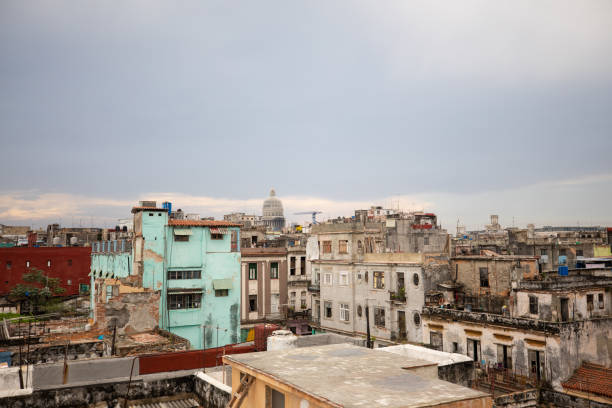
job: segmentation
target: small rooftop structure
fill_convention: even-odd
[[[437,379],[437,365],[431,362],[372,350],[348,344],[334,344],[330,345],[225,356],[224,362],[230,364],[234,370],[256,377],[256,383],[260,380],[267,384],[291,390],[293,397],[313,400],[322,406],[360,407],[383,406],[389,408],[443,406],[460,402],[462,407],[491,407],[491,397],[485,393]]]

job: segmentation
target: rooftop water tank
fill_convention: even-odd
[[[74,236],[70,238],[70,246],[78,246],[78,238]]]
[[[288,330],[276,330],[268,337],[267,342],[267,351],[284,350],[296,348],[297,336]]]
[[[54,237],[52,241],[53,246],[57,246],[61,244],[61,238],[59,237]]]

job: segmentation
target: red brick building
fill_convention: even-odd
[[[18,283],[23,283],[22,276],[33,268],[41,270],[51,278],[60,278],[61,286],[65,289],[64,296],[78,295],[80,291],[89,291],[90,278],[89,277],[91,257],[91,247],[13,247],[11,248],[0,248],[0,296],[6,296]]]

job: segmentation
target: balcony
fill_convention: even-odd
[[[406,303],[406,297],[405,292],[402,287],[402,289],[396,292],[394,291],[389,291],[389,300],[396,303]]]
[[[309,292],[313,292],[318,293],[320,292],[320,284],[318,283],[312,283],[308,285],[307,289]]]
[[[310,282],[311,279],[310,276],[306,275],[289,275],[288,278],[288,282]]]

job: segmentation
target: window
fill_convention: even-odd
[[[271,262],[270,265],[270,278],[273,279],[278,279],[278,262]]]
[[[540,255],[543,256],[547,256],[547,249],[540,249]]]
[[[295,275],[296,271],[296,258],[292,256],[290,258],[290,275],[293,276]]]
[[[537,296],[529,296],[529,313],[532,314],[538,314],[538,300]]]
[[[291,293],[290,291],[290,296],[289,305],[290,307],[295,308],[296,298],[296,292],[292,291]]]
[[[581,257],[585,256],[583,254],[583,250],[581,249],[577,249],[576,251],[576,255],[577,257]]]
[[[28,259],[26,262],[26,267],[30,267],[30,262]]]
[[[424,236],[423,241],[423,245],[429,245],[429,238],[428,236]]]
[[[339,253],[342,254],[348,254],[348,240],[340,240],[339,243]]]
[[[340,320],[348,322],[350,320],[349,315],[349,308],[348,304],[342,304],[341,302],[340,307]]]
[[[360,318],[361,317],[363,313],[362,307],[363,306],[359,305],[357,307],[357,314]]]
[[[479,362],[480,361],[481,351],[480,341],[479,340],[471,339],[467,339],[467,355],[473,359],[473,361]]]
[[[544,353],[543,351],[535,350],[528,350],[528,356],[530,367],[531,376],[535,377],[539,380],[544,377],[544,368],[545,364]]]
[[[385,286],[384,281],[384,272],[379,271],[375,271],[374,273],[373,271],[373,287],[376,289],[384,289]]]
[[[201,271],[199,270],[187,270],[177,271],[172,270],[168,271],[168,278],[169,280],[192,279],[201,279]]]
[[[9,270],[11,269],[12,265],[11,261],[7,261],[6,264],[6,269]]]
[[[228,289],[215,289],[215,297],[224,297],[228,296]]]
[[[374,322],[376,326],[381,327],[385,327],[385,309],[380,307],[375,307],[374,310]]]
[[[302,309],[306,309],[307,307],[307,302],[305,298],[302,298],[300,304],[300,308]]]
[[[598,305],[599,309],[604,309],[604,295],[603,293],[599,293],[598,296]]]
[[[420,316],[418,312],[415,312],[413,316],[413,320],[416,327],[420,326],[421,322],[421,320]]]
[[[195,309],[200,308],[202,294],[170,294],[168,302],[170,310],[189,309]]]
[[[413,276],[413,284],[416,286],[420,285],[419,284],[419,275],[418,273],[414,273]]]
[[[304,256],[303,255],[300,259],[300,275],[306,275],[306,257]]]
[[[349,273],[347,272],[341,272],[340,275],[340,280],[339,285],[347,286],[349,283],[349,277],[348,279]]]
[[[480,280],[480,287],[489,287],[489,281],[488,272],[488,268],[486,267],[482,268],[479,268]]]
[[[358,253],[361,254],[363,253],[363,244],[361,240],[358,240],[357,245]]]
[[[432,348],[439,351],[443,351],[443,337],[442,333],[435,332],[431,331],[433,332],[430,332],[430,344]]]
[[[458,342],[453,342],[452,345],[453,349],[453,353],[457,353],[459,352],[458,347]]]
[[[332,302],[328,301],[325,301],[324,304],[324,313],[325,318],[331,319],[332,317]]]
[[[224,238],[224,234],[218,233],[211,233],[211,239],[214,240],[223,240]]]
[[[88,293],[89,291],[89,285],[85,284],[79,284],[79,292],[82,294]]]
[[[249,280],[257,280],[257,263],[249,263]]]
[[[327,285],[331,286],[332,284],[332,274],[330,273],[325,273],[324,276],[324,284]]]
[[[188,242],[190,236],[188,235],[174,235],[174,241],[179,242]]]
[[[266,402],[265,404],[266,408],[285,408],[285,396],[283,393],[276,390],[270,387],[266,386],[265,393]]]
[[[566,252],[567,252],[565,248],[561,249],[559,249],[559,256],[566,256]]]
[[[67,262],[68,266],[72,266],[72,259],[68,259]]]
[[[594,298],[593,294],[587,294],[587,310],[589,310],[590,311],[594,309],[594,301],[593,303]]]
[[[231,252],[239,252],[238,241],[238,231],[234,230],[231,230]]]
[[[330,241],[323,241],[322,244],[322,252],[327,254],[332,252],[332,242]]]
[[[498,366],[502,367],[502,368],[512,370],[512,346],[497,344],[497,360]]]
[[[257,295],[249,295],[249,312],[256,312],[257,310]]]

